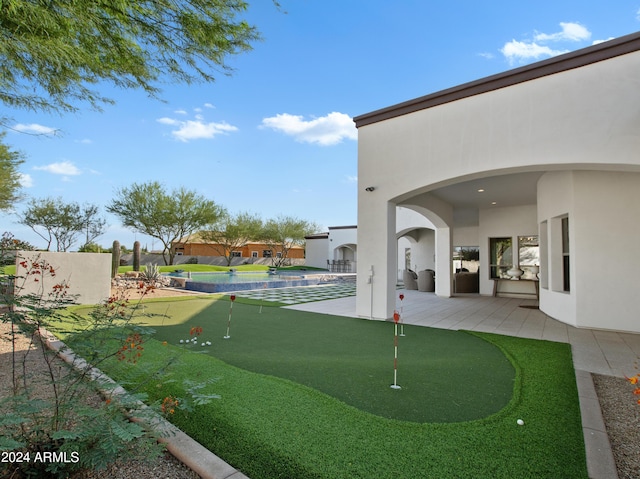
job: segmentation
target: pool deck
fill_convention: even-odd
[[[405,296],[402,303],[398,300],[396,309],[402,309],[402,320],[406,324],[446,329],[479,331],[532,339],[569,343],[571,346],[580,402],[589,476],[594,479],[610,479],[618,477],[600,407],[593,383],[591,373],[620,377],[635,375],[635,366],[640,356],[640,334],[577,328],[555,320],[536,308],[536,300],[481,296],[476,294],[460,295],[450,298],[441,298],[434,294],[409,290],[397,290]],[[358,317],[355,312],[356,301],[355,296],[331,300],[293,305],[286,308],[340,316]]]

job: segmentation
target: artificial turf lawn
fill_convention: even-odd
[[[456,340],[486,343],[491,354],[499,349],[509,355],[512,375],[509,396],[514,395],[499,411],[483,419],[445,424],[392,420],[368,413],[302,384],[292,381],[236,368],[207,354],[182,354],[186,348],[149,342],[139,368],[150,371],[170,351],[179,352],[183,361],[176,369],[176,377],[195,379],[221,378],[211,389],[222,397],[188,415],[176,415],[173,419],[179,427],[253,479],[277,477],[315,478],[428,477],[587,477],[575,380],[569,345],[482,334],[483,341],[463,332],[447,338],[450,347]],[[390,390],[389,345],[392,360],[392,324],[308,314],[266,307],[258,319],[264,323],[251,347],[248,340],[251,317],[259,315],[257,307],[235,304],[230,340],[222,340],[228,319],[229,303],[206,300],[149,302],[146,311],[157,309],[173,317],[156,326],[156,337],[172,344],[189,337],[190,326],[203,326],[202,341],[213,341],[211,350],[226,350],[226,362],[243,361],[240,350],[251,356],[253,363],[265,363],[267,368],[275,368],[276,357],[268,352],[278,346],[284,352],[301,341],[291,339],[303,326],[307,331],[304,347],[314,359],[314,369],[323,366],[318,354],[343,338],[348,346],[337,352],[345,354],[380,336],[385,342],[372,349],[385,358],[383,377],[373,391],[382,396],[389,394],[397,403],[414,392],[409,369],[410,344],[425,341],[430,347],[418,350],[416,356],[448,353],[437,349],[431,329],[405,327],[406,336],[400,343],[399,383],[404,387],[399,391]],[[430,389],[439,389],[446,383],[462,384],[460,396],[449,400],[455,411],[459,397],[468,397],[479,403],[486,402],[482,391],[465,389],[466,375],[462,380],[434,356],[440,372],[423,376],[438,382]],[[347,381],[374,382],[355,372],[364,365],[353,361],[335,367],[329,363],[328,377],[345,370],[343,377],[324,381],[343,389],[345,377]],[[146,389],[157,400],[169,394],[181,394],[179,382],[162,384],[152,381]],[[492,366],[483,366],[480,357],[471,355],[465,368],[489,378]],[[108,366],[107,371],[119,380],[131,374],[125,364]],[[352,328],[368,341],[349,340]],[[279,331],[274,325],[266,327],[271,321],[284,323]],[[433,402],[424,400],[421,409],[430,409]],[[364,353],[372,364],[377,362],[364,347]],[[328,328],[323,332],[315,322],[314,317]],[[335,337],[335,341],[325,342],[319,335]],[[526,423],[521,427],[516,425],[516,419],[522,417]],[[199,347],[190,350],[208,350]]]
[[[280,308],[264,307],[235,303],[230,330],[231,339],[224,340],[230,309],[229,301],[210,301],[189,304],[185,302],[176,303],[177,308],[167,310],[167,303],[147,303],[147,312],[164,312],[172,318],[153,317],[143,319],[156,330],[154,338],[175,345],[190,338],[189,332],[192,327],[203,327],[203,332],[199,342],[212,341],[212,347],[195,347],[228,363],[246,370],[279,377],[312,387],[360,409],[387,418],[418,422],[446,422],[465,421],[485,417],[502,409],[511,400],[515,373],[513,366],[497,347],[468,333],[411,326],[404,326],[405,337],[399,337],[398,382],[403,389],[395,391],[389,387],[393,381],[394,325],[387,322],[372,322],[358,319],[316,314]]]

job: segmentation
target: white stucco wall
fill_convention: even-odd
[[[329,259],[344,260],[348,260],[353,263],[357,263],[357,227],[329,227]]]
[[[473,226],[471,227],[456,227],[453,232],[453,242],[454,246],[468,247],[471,246],[480,247],[479,230],[478,226]]]
[[[109,298],[111,283],[111,254],[101,253],[67,253],[20,251],[16,260],[16,280],[17,294],[42,294],[46,297],[51,292],[54,285],[64,282],[69,286],[66,293],[70,297],[75,297],[75,302],[79,304],[98,304]],[[31,267],[32,261],[44,263],[52,267],[55,272],[55,277],[48,273],[30,276],[23,280]],[[27,263],[27,269],[21,264],[25,259],[29,259]],[[37,282],[33,281],[34,278],[40,278]]]
[[[411,249],[411,263],[410,268],[417,272],[426,269],[435,269],[435,227],[431,221],[421,214],[408,208],[398,207],[396,211],[396,230],[398,237],[398,248],[397,261],[398,279],[402,279],[402,272],[405,268],[405,248]]]
[[[320,268],[327,268],[327,265],[329,242],[328,238],[309,238],[305,240],[305,265]]]
[[[640,332],[640,322],[635,305],[634,297],[637,293],[638,282],[630,272],[635,271],[634,251],[637,247],[637,239],[640,234],[640,173],[576,171],[547,173],[539,181],[538,220],[548,224],[558,216],[567,215],[569,219],[570,261],[571,288],[569,292],[557,291],[551,279],[541,287],[540,309],[549,315],[579,327],[632,331]],[[543,266],[550,277],[560,266],[560,258],[550,245],[549,257]]]

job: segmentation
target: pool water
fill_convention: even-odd
[[[232,273],[222,272],[219,273],[215,272],[193,273],[182,272],[178,273],[170,273],[169,276],[176,277],[188,278],[194,281],[200,282],[229,284],[230,283],[265,282],[284,280],[289,280],[295,278],[302,278],[302,275],[296,274],[275,274],[255,272],[236,272]]]
[[[168,274],[169,276],[187,278],[185,289],[194,291],[214,293],[258,289],[316,285],[320,282],[320,277],[310,277],[303,275],[298,272],[288,274],[284,273],[271,274],[271,273],[244,272],[198,273],[176,272]]]

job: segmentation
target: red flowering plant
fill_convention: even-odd
[[[638,397],[637,402],[640,406],[640,384],[639,386],[640,378],[640,373],[630,377],[625,377],[632,386],[634,386],[633,393],[635,395]]]
[[[61,279],[53,266],[36,254],[18,258],[13,291],[6,291],[0,295],[0,303],[7,306],[0,316],[0,345],[9,345],[10,361],[3,366],[11,369],[10,384],[0,385],[0,405],[4,413],[0,417],[0,451],[13,451],[33,455],[43,451],[65,453],[75,461],[61,462],[25,462],[0,465],[0,477],[65,477],[79,469],[97,470],[116,460],[131,457],[143,459],[162,452],[156,435],[138,422],[131,422],[127,416],[135,416],[144,422],[153,411],[169,415],[179,410],[189,410],[190,405],[201,404],[215,396],[200,394],[200,386],[191,383],[183,385],[186,399],[171,395],[150,404],[151,408],[140,406],[147,396],[138,393],[133,386],[126,391],[103,376],[97,368],[110,361],[131,369],[131,376],[144,375],[147,379],[161,376],[165,382],[170,376],[169,366],[177,358],[166,354],[166,362],[155,366],[153,371],[138,366],[153,331],[140,325],[137,319],[143,313],[142,298],[129,302],[125,288],[117,292],[101,304],[91,308],[88,314],[80,315],[70,308],[74,301],[69,282]],[[64,335],[65,344],[61,344],[53,334]],[[96,401],[98,389],[103,396],[103,401]]]

